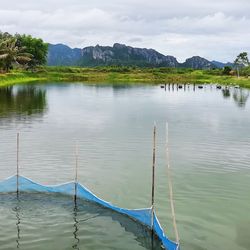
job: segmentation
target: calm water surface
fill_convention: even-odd
[[[26,86],[17,86],[0,89],[0,180],[16,173],[15,149],[16,131],[20,132],[20,158],[21,174],[43,184],[55,184],[70,181],[74,178],[74,149],[76,140],[79,146],[79,181],[100,197],[122,207],[137,208],[150,206],[152,147],[152,131],[154,120],[157,124],[156,210],[165,231],[170,238],[174,239],[168,195],[165,154],[165,122],[169,122],[169,138],[177,222],[183,250],[219,249],[226,250],[250,250],[250,103],[248,99],[248,90],[231,88],[227,90],[218,89],[214,86],[206,85],[204,89],[190,87],[185,89],[162,89],[158,86],[89,86],[82,84],[51,84],[46,85]],[[134,226],[125,226],[99,208],[81,207],[76,217],[72,201],[57,198],[29,197],[24,195],[19,202],[12,196],[0,195],[0,249],[35,249],[66,249],[148,249],[148,244],[140,233],[135,233]],[[77,233],[80,243],[75,245],[78,241],[75,237],[75,217],[82,221],[77,226]]]

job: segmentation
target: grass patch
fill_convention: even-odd
[[[206,83],[217,83],[227,85],[239,85],[243,87],[250,88],[250,78],[244,77],[238,78],[234,76],[223,76],[219,70],[197,70],[178,68],[148,68],[126,67],[121,67],[118,66],[114,67],[99,67],[91,68],[69,67],[41,67],[36,70],[36,72],[30,72],[19,70],[13,70],[12,72],[5,74],[0,74],[0,86],[7,86],[17,84],[41,82],[73,82],[102,83],[131,83],[149,83],[153,84],[168,83],[195,83],[199,84]]]

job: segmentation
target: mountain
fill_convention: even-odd
[[[82,55],[81,53],[81,49],[75,48],[76,49],[71,49],[71,48],[65,45],[61,44],[57,44],[55,45],[49,44],[49,47],[47,59],[47,64],[51,66],[73,66],[77,65],[77,62],[81,59]]]
[[[181,67],[197,69],[209,69],[217,67],[219,68],[225,64],[215,61],[211,62],[202,57],[196,56],[189,58],[183,63],[178,63],[175,57],[168,55],[166,56],[160,53],[153,49],[140,48],[136,48],[122,44],[116,43],[112,46],[101,46],[99,45],[86,47],[82,49],[78,48],[73,49],[63,44],[49,45],[48,57],[47,64],[53,66],[82,66],[86,67],[101,66],[112,66],[116,65],[123,66],[155,67]]]
[[[180,66],[185,68],[202,69],[209,69],[216,68],[216,66],[211,62],[204,58],[198,56],[194,56],[192,57],[187,59],[184,63],[180,64]]]
[[[165,56],[156,51],[152,49],[139,48],[135,48],[121,44],[115,43],[113,47],[107,46],[101,46],[97,45],[94,47],[92,46],[81,49],[72,49],[65,45],[60,44],[54,45],[49,45],[48,61],[48,65],[62,65],[69,66],[67,65],[84,66],[107,66],[114,65],[131,66],[166,67],[177,67],[178,63],[175,57],[171,56]]]
[[[218,68],[224,68],[225,66],[234,67],[234,64],[229,62],[225,63],[220,62],[216,61],[212,61],[213,64]]]
[[[104,47],[98,45],[94,47],[87,47],[82,50],[83,56],[83,60],[81,60],[81,65],[85,66],[90,65],[94,66],[101,65],[120,65],[141,66],[164,67],[177,67],[178,63],[176,59],[172,56],[165,56],[156,51],[152,49],[139,48],[135,48],[121,44],[115,43],[112,48],[108,46]]]

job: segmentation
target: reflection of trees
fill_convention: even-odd
[[[29,87],[14,88],[12,87],[0,88],[0,117],[8,117],[12,115],[13,114],[30,115],[43,113],[46,108],[47,105],[46,100],[46,91],[38,88],[34,86],[27,86]]]
[[[239,88],[240,89],[235,89],[233,90],[227,87],[223,89],[222,90],[222,94],[225,99],[230,98],[231,94],[232,94],[233,99],[237,105],[237,106],[241,107],[245,107],[246,104],[249,96],[249,92],[248,90]]]
[[[230,95],[230,91],[229,88],[224,88],[226,89],[222,89],[222,93],[224,98],[229,98],[231,94]]]
[[[233,94],[233,98],[236,103],[239,107],[245,107],[247,101],[249,96],[249,91],[247,90],[242,89],[239,89],[235,90]]]

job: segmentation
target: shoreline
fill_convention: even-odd
[[[47,66],[39,68],[36,72],[30,72],[23,70],[14,70],[9,73],[1,74],[0,72],[0,87],[4,87],[19,84],[30,84],[40,82],[44,83],[49,82],[81,82],[101,84],[105,83],[114,84],[144,84],[160,84],[171,83],[182,84],[186,83],[195,84],[210,84],[233,85],[238,85],[241,87],[250,88],[250,78],[242,77],[238,79],[236,76],[228,76],[216,74],[216,72],[204,70],[176,69],[160,68],[139,68],[115,67],[88,68],[68,67],[57,67]]]

